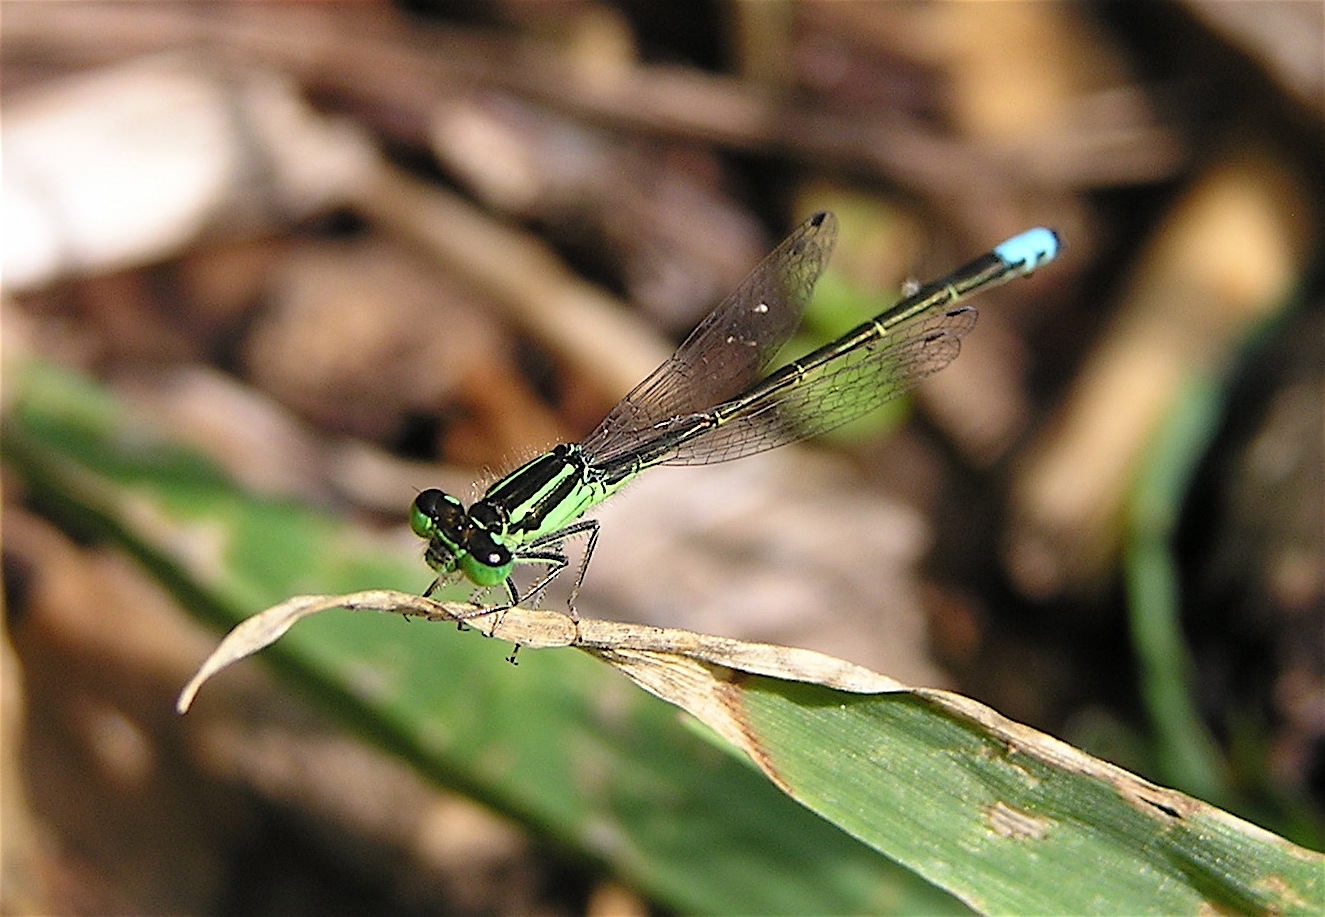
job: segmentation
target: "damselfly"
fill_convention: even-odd
[[[522,600],[511,573],[517,564],[544,565],[544,573],[524,596],[533,599],[569,564],[564,542],[585,534],[588,540],[569,601],[571,610],[599,534],[599,522],[580,517],[654,465],[699,465],[731,460],[824,433],[895,398],[952,361],[977,318],[973,307],[958,304],[972,294],[1029,273],[1057,256],[1058,236],[1039,227],[1014,237],[940,279],[920,287],[892,307],[813,352],[764,376],[771,360],[793,333],[834,245],[837,224],[832,214],[820,211],[797,228],[691,334],[675,353],[621,400],[581,444],[561,444],[498,480],[468,509],[455,497],[431,488],[420,493],[410,509],[412,531],[428,541],[425,558],[438,575],[425,595],[463,575],[481,591],[504,585],[508,602],[484,610],[508,609]]]

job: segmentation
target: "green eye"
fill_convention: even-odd
[[[421,538],[440,538],[453,548],[458,545],[465,518],[464,506],[455,498],[437,489],[429,489],[420,493],[412,503],[409,516],[412,531]]]
[[[432,538],[434,526],[433,520],[422,511],[416,502],[411,507],[409,515],[410,526],[414,534],[422,538]]]

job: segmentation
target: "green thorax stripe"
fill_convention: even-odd
[[[583,484],[584,466],[578,447],[562,444],[516,469],[492,485],[482,498],[485,502],[503,507],[509,515],[510,531],[517,534],[542,531],[546,519],[575,489]]]
[[[605,499],[627,482],[630,477],[609,481],[589,470],[579,446],[563,444],[525,464],[492,485],[483,497],[484,502],[503,507],[509,516],[508,534],[517,545],[540,535],[551,533],[570,524],[590,508]]]

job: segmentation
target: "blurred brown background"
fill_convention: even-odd
[[[982,317],[958,361],[924,386],[891,432],[875,429],[712,468],[652,471],[602,510],[603,536],[580,601],[580,613],[815,647],[914,682],[946,685],[1126,765],[1145,720],[1126,614],[1131,500],[1160,432],[1196,378],[1234,378],[1177,524],[1183,615],[1202,714],[1233,759],[1248,757],[1250,797],[1287,799],[1318,826],[1325,785],[1321,228],[1325,15],[1319,2],[925,3],[728,1],[722,3],[90,4],[5,2],[2,14],[5,360],[33,353],[86,372],[257,491],[297,496],[406,539],[404,513],[417,489],[436,485],[463,495],[553,443],[580,439],[804,215],[832,208],[844,222],[832,269],[885,304],[908,277],[930,278],[1030,225],[1055,226],[1067,246],[1055,265],[977,301]],[[252,666],[247,676],[270,694],[271,752],[191,739],[170,708],[175,689],[212,642],[115,550],[75,540],[25,505],[22,482],[6,472],[3,539],[10,640],[4,663],[4,908],[11,913],[218,913],[613,912],[647,906],[544,851],[480,808],[447,796],[308,713]],[[432,815],[404,837],[391,813],[423,804]],[[819,343],[852,321],[811,315]],[[337,790],[343,778],[380,788],[350,802]],[[125,805],[123,787],[149,785],[150,805]]]

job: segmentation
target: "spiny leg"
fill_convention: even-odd
[[[438,589],[451,585],[459,576],[458,570],[436,577],[428,587],[422,592],[422,596],[428,598],[432,598]],[[467,628],[463,620],[457,620],[457,629],[464,632]],[[410,619],[406,617],[407,622]]]
[[[544,552],[532,551],[528,552],[522,551],[515,557],[518,563],[545,563],[549,565],[549,572],[523,595],[526,600],[537,596],[570,562],[563,553],[548,551]],[[483,606],[473,612],[464,614],[463,619],[504,612],[519,605],[522,599],[513,577],[508,576],[503,584],[507,590],[508,601],[503,603]],[[479,599],[490,587],[484,587],[474,591],[470,604],[480,605]]]
[[[572,617],[576,617],[575,606],[575,601],[582,585],[587,568],[598,539],[600,528],[598,520],[588,520],[590,532],[589,539],[577,575],[576,580],[568,600],[568,607],[571,613]]]
[[[517,559],[522,562],[548,563],[550,568],[548,573],[526,593],[526,597],[535,601],[538,595],[569,562],[563,554],[551,552],[522,552]],[[519,604],[520,598],[512,577],[507,577],[505,582],[510,598],[510,605],[496,610],[503,611]],[[506,661],[514,666],[518,664],[517,656],[521,645],[516,643]]]
[[[517,558],[519,562],[544,563],[548,565],[548,569],[541,580],[537,581],[526,593],[525,597],[531,601],[536,600],[539,595],[560,573],[569,563],[569,559],[559,551],[534,551],[522,552]]]
[[[469,603],[477,607],[472,611],[467,611],[456,616],[458,622],[463,630],[465,620],[502,612],[516,606],[520,600],[519,594],[512,580],[508,577],[504,584],[508,593],[509,601],[495,604],[486,604],[482,601],[490,589],[498,588],[494,586],[485,586],[474,589],[470,596]]]
[[[506,588],[508,601],[493,605],[486,605],[464,617],[477,617],[506,611],[535,596],[551,582],[555,577],[569,562],[563,554],[555,552],[522,552],[515,557],[517,563],[547,563],[551,571],[521,597],[513,577],[508,576],[502,585]],[[479,604],[478,597],[494,586],[481,588],[475,591],[472,600],[472,604]]]
[[[579,592],[599,534],[600,524],[595,518],[581,521],[532,541],[529,547],[536,548],[544,545],[553,544],[559,546],[567,539],[586,532],[590,533],[585,552],[578,569],[576,579],[567,602],[568,609],[572,617],[577,617],[575,602]],[[557,553],[562,563],[546,577],[542,583],[538,584],[537,589],[545,588],[551,581],[570,562],[564,553]]]
[[[539,595],[569,564],[569,558],[560,550],[565,536],[578,534],[587,527],[583,524],[579,524],[567,530],[561,530],[531,542],[531,547],[550,543],[556,550],[550,551],[522,551],[517,558],[518,562],[547,563],[549,567],[543,578],[534,584],[526,593],[526,598],[536,600]],[[505,660],[514,666],[518,664],[517,654],[520,648],[520,644],[515,644],[512,653]],[[572,591],[572,602],[568,602],[569,611],[574,617],[573,599],[584,571],[582,564],[576,586]],[[512,608],[518,601],[512,579],[508,577],[507,584],[512,594]],[[597,523],[592,526],[596,539]]]
[[[598,520],[584,520],[530,541],[528,547],[536,550],[522,550],[514,556],[517,563],[544,563],[548,565],[547,573],[524,594],[526,599],[537,597],[569,564],[569,558],[560,548],[566,539],[588,532],[589,539],[584,556],[579,565],[576,580],[567,603],[571,617],[577,617],[574,602],[577,597],[598,537],[600,526]],[[508,593],[509,603],[484,608],[464,617],[471,617],[504,612],[520,604],[521,598],[513,578],[508,576],[504,583]],[[519,647],[517,643],[507,661],[516,665]],[[553,550],[540,551],[535,549],[551,545]],[[440,580],[429,587],[430,591],[438,586]],[[457,624],[463,628],[464,624],[462,619]]]
[[[526,598],[535,602],[538,596],[569,563],[569,559],[563,554],[559,552],[547,551],[549,552],[523,552],[516,558],[520,562],[545,563],[549,564],[549,570],[526,594]],[[511,597],[511,604],[498,610],[503,611],[520,603],[513,579],[509,577],[505,581]],[[520,648],[520,644],[515,644],[512,653],[505,659],[512,665],[518,664],[517,655]]]

